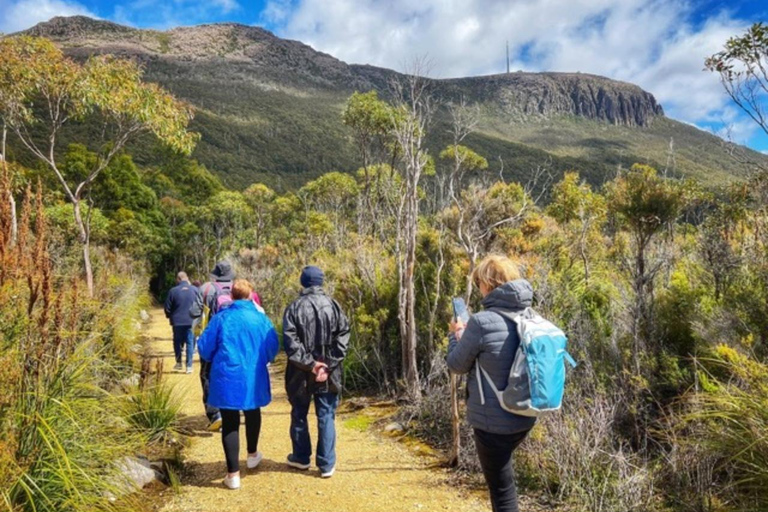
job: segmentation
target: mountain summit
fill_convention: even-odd
[[[297,41],[283,39],[262,28],[229,23],[174,28],[166,31],[142,30],[80,16],[54,18],[27,30],[26,34],[50,38],[77,60],[94,54],[109,53],[135,59],[144,64],[147,80],[157,82],[199,108],[193,128],[204,136],[194,156],[220,174],[226,183],[241,186],[260,179],[275,185],[295,185],[331,169],[353,170],[357,164],[355,150],[339,118],[344,101],[354,91],[376,90],[386,97],[392,82],[403,77],[395,71],[367,65],[350,65]],[[729,179],[728,175],[745,171],[724,156],[715,156],[718,138],[667,118],[653,95],[632,84],[583,73],[515,73],[431,81],[432,92],[444,102],[464,98],[479,107],[482,117],[478,132],[467,143],[490,160],[502,158],[511,175],[521,178],[533,167],[547,163],[559,171],[574,168],[596,183],[618,165],[628,166],[637,161],[659,166],[669,161],[670,140],[674,140],[676,172],[697,175],[713,182]],[[445,141],[439,127],[430,141],[436,151]]]

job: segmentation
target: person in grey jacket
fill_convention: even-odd
[[[529,282],[521,278],[517,265],[506,257],[491,255],[479,263],[473,275],[474,281],[483,296],[482,303],[485,310],[474,314],[465,326],[459,322],[451,324],[447,363],[450,370],[458,374],[469,374],[467,385],[467,418],[473,429],[478,456],[490,493],[493,512],[518,512],[517,494],[513,466],[513,453],[535,424],[535,418],[521,416],[505,411],[484,379],[479,382],[475,366],[478,360],[499,390],[506,387],[511,367],[520,342],[516,325],[509,315],[531,306],[534,291]],[[487,399],[482,405],[479,390],[480,384]]]

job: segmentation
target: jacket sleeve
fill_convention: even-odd
[[[169,293],[167,297],[165,302],[164,307],[165,316],[170,319],[171,316],[173,311],[174,294],[172,289]]]
[[[464,374],[469,372],[482,348],[483,328],[479,321],[473,316],[469,321],[460,340],[457,340],[455,336],[451,335],[448,348],[448,354],[446,360],[448,367],[453,373],[460,374]]]
[[[214,316],[211,321],[198,339],[198,351],[201,359],[208,362],[211,362],[217,350],[220,343],[220,334],[221,316]]]
[[[296,324],[294,306],[289,306],[284,315],[283,322],[283,341],[284,349],[288,357],[289,364],[292,364],[302,370],[308,372],[312,371],[315,365],[315,361],[312,355],[307,352],[298,335]]]
[[[267,322],[268,328],[264,344],[266,351],[267,359],[269,362],[273,362],[279,350],[279,342],[277,333],[271,321],[267,318]]]
[[[347,353],[350,334],[350,325],[348,320],[338,303],[334,300],[333,304],[337,314],[337,323],[332,344],[330,357],[327,362],[329,369],[332,370],[340,364],[344,359]]]

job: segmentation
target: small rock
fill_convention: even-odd
[[[392,422],[385,426],[384,429],[385,432],[401,432],[405,431],[405,427],[401,424],[397,422]]]
[[[140,317],[143,322],[145,322],[145,323],[150,321],[150,316],[147,311],[142,309],[140,312]]]
[[[137,373],[135,373],[130,376],[125,378],[120,381],[120,385],[123,389],[127,391],[134,388],[138,387],[140,380],[140,375]]]
[[[116,467],[119,473],[115,486],[119,490],[127,493],[141,489],[158,478],[158,474],[151,466],[150,462],[144,458],[126,457],[117,462]]]

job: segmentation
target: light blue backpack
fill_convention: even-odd
[[[498,390],[493,381],[477,360],[476,364],[477,380],[482,404],[485,404],[481,373],[495,394],[502,408],[509,412],[523,416],[536,417],[559,410],[562,404],[565,382],[565,362],[575,367],[576,363],[566,350],[567,338],[563,332],[553,324],[542,317],[530,307],[520,312],[514,313],[502,310],[491,310],[515,323],[520,340],[520,344],[511,367],[506,388],[502,391]]]

